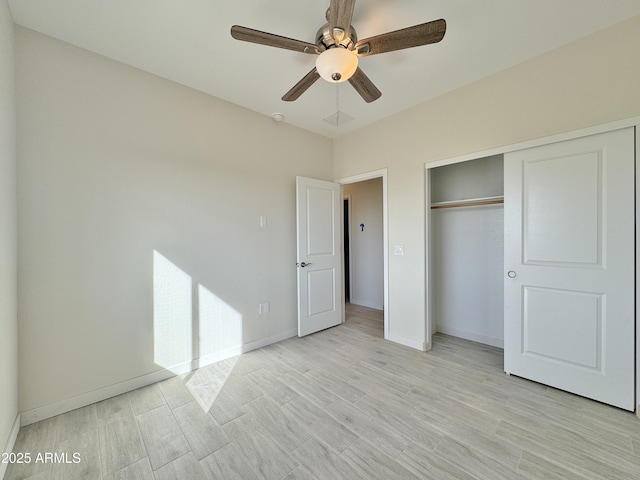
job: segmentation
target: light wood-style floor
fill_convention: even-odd
[[[502,350],[438,334],[431,352],[423,353],[382,340],[382,312],[350,305],[346,324],[303,338],[293,338],[242,356],[22,428],[14,452],[37,452],[80,453],[81,463],[10,465],[5,479],[127,479],[184,480],[215,479],[232,480],[279,479],[438,479],[475,480],[556,479],[640,479],[640,422],[634,415],[525,380],[503,375]]]

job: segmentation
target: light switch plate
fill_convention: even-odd
[[[395,245],[394,248],[394,255],[399,256],[403,256],[404,254],[404,246],[402,245]]]

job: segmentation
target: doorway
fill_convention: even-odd
[[[389,325],[388,282],[388,241],[387,212],[387,193],[386,168],[381,170],[336,180],[342,185],[345,199],[343,204],[345,219],[344,223],[345,261],[345,298],[353,304],[368,308],[372,308],[382,312],[384,327],[384,339],[388,338]],[[379,198],[379,204],[375,209],[366,203],[369,195]]]
[[[349,298],[351,304],[374,309],[380,311],[384,310],[383,267],[383,233],[382,210],[382,179],[375,178],[343,186],[343,195],[347,201],[350,208],[347,214],[349,218],[344,232],[345,252],[345,285],[349,283]],[[346,280],[348,270],[350,279]],[[347,293],[345,287],[345,299]],[[347,252],[347,243],[349,247]]]

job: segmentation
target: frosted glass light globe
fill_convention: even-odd
[[[356,72],[358,65],[358,58],[353,52],[342,47],[334,47],[324,51],[317,57],[316,64],[316,68],[320,76],[325,80],[332,83],[339,83],[347,80]]]

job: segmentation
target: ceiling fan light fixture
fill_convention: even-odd
[[[354,74],[358,67],[358,57],[352,51],[342,47],[334,47],[326,50],[319,55],[316,60],[316,68],[319,75],[325,80],[332,83],[338,83],[346,81]]]

